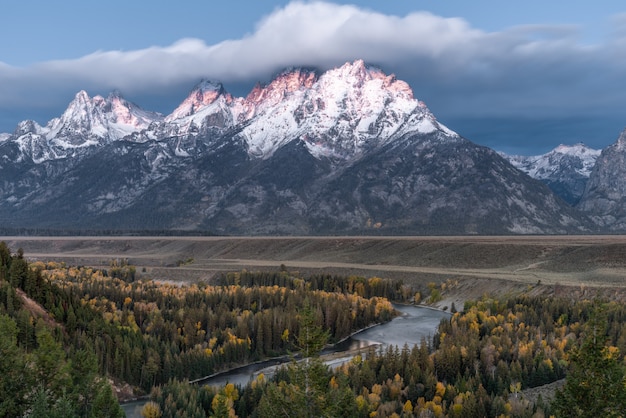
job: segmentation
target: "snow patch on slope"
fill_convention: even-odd
[[[596,161],[602,150],[596,150],[588,147],[581,143],[573,145],[560,145],[551,151],[545,154],[533,156],[510,156],[501,154],[506,158],[517,168],[536,179],[545,180],[559,173],[564,168],[561,166],[569,160],[572,170],[583,177],[589,178]]]

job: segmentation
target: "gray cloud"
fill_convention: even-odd
[[[625,97],[626,37],[626,15],[613,17],[614,35],[603,44],[593,45],[583,44],[577,26],[530,25],[513,27],[500,32],[487,32],[471,27],[468,22],[457,18],[444,18],[425,12],[413,13],[403,17],[385,15],[356,7],[326,3],[306,3],[294,2],[264,18],[249,36],[212,45],[197,39],[183,39],[169,46],[130,51],[99,51],[78,59],[44,62],[23,69],[0,64],[0,124],[23,108],[21,119],[57,116],[78,90],[85,89],[91,94],[103,94],[117,88],[127,97],[147,109],[170,112],[198,80],[208,78],[223,82],[228,89],[243,90],[257,81],[268,81],[273,74],[287,66],[312,66],[325,69],[359,58],[374,64],[408,82],[413,88],[416,96],[425,102],[442,121],[458,131],[454,121],[483,120],[559,120],[597,116],[617,120]],[[517,123],[515,135],[506,136],[506,130],[496,130],[502,141],[522,141]],[[609,133],[607,128],[608,142],[616,137],[618,132]],[[11,126],[0,126],[0,131],[11,130],[17,121]],[[490,144],[498,139],[494,137],[482,141]]]

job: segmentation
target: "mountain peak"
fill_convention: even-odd
[[[114,91],[109,94],[106,99],[98,95],[90,98],[86,91],[80,90],[61,117],[51,120],[45,128],[45,135],[48,140],[53,140],[55,144],[66,149],[95,145],[102,141],[117,140],[149,126],[154,120],[158,120],[161,116],[156,113],[145,111],[124,99],[119,91]]]
[[[338,68],[338,72],[346,75],[353,76],[360,78],[365,78],[369,76],[370,69],[372,69],[375,67],[370,67],[366,65],[364,61],[360,59],[353,62],[348,62]]]
[[[87,102],[90,101],[90,97],[86,91],[85,90],[81,90],[75,94],[74,101],[81,103]]]
[[[620,150],[625,150],[626,148],[626,127],[620,134],[615,144],[616,148]]]
[[[203,79],[191,90],[204,93],[211,92],[223,93],[224,89],[222,83],[212,81],[208,79]]]
[[[599,154],[600,151],[591,148],[587,146],[581,142],[571,145],[561,144],[555,148],[552,152],[555,153],[570,155],[577,156],[585,154]]]
[[[192,89],[188,96],[171,114],[167,116],[166,121],[171,121],[194,115],[202,109],[213,104],[219,97],[227,95],[222,84],[205,79],[203,79]],[[230,100],[230,96],[228,96],[228,100]]]
[[[113,89],[115,90],[111,91],[107,97],[106,101],[121,100],[125,100],[122,94],[118,89]]]
[[[68,107],[64,113],[70,116],[79,110],[92,105],[92,100],[88,94],[85,90],[81,90],[76,93],[73,99],[69,104]]]
[[[18,136],[30,133],[40,134],[42,129],[40,125],[36,122],[32,120],[26,120],[20,122],[17,126],[15,131],[13,135]]]
[[[244,101],[247,124],[243,131],[251,155],[262,158],[268,158],[279,148],[295,139],[303,141],[311,154],[317,158],[328,157],[341,160],[353,160],[363,154],[365,150],[378,147],[411,133],[428,134],[439,132],[444,134],[438,137],[458,138],[457,134],[438,123],[424,104],[414,99],[412,91],[408,84],[397,80],[394,75],[387,75],[380,69],[367,66],[361,59],[318,75],[313,71],[302,69],[293,69],[282,72],[266,86],[257,85]]]
[[[503,153],[502,156],[510,161],[512,165],[530,176],[547,184],[553,191],[569,204],[574,205],[580,200],[601,151],[590,148],[582,143],[571,145],[560,145],[545,154],[533,156],[509,156]]]
[[[276,76],[272,80],[269,84],[265,85],[257,83],[247,96],[245,100],[250,103],[259,104],[268,100],[274,104],[283,99],[288,95],[302,89],[310,89],[318,78],[317,73],[313,70],[301,68],[289,68],[281,72]]]

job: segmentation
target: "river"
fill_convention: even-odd
[[[450,317],[449,313],[417,306],[394,304],[394,308],[402,314],[390,322],[372,327],[357,333],[331,348],[324,350],[323,354],[346,352],[374,345],[379,346],[397,345],[401,347],[406,343],[410,347],[421,342],[423,338],[429,339],[435,332],[441,320]],[[216,375],[210,378],[202,380],[201,383],[213,386],[220,386],[230,383],[244,385],[260,373],[271,375],[276,366],[290,360],[286,357],[284,361],[270,360],[249,365]],[[129,402],[122,405],[128,418],[141,418],[140,411],[145,401]],[[334,367],[350,359],[350,356],[332,359],[326,363]]]

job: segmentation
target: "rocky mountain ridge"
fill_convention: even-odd
[[[231,96],[221,84],[203,80],[173,112],[166,116],[140,109],[116,93],[105,98],[80,92],[62,115],[43,127],[32,121],[21,122],[14,133],[0,140],[0,226],[70,229],[136,229],[203,230],[223,234],[433,234],[584,233],[594,229],[588,218],[555,197],[545,185],[521,172],[494,151],[468,141],[438,122],[425,104],[415,99],[408,84],[358,60],[323,73],[305,69],[285,70],[266,85],[259,84],[244,98]]]
[[[602,151],[585,146],[582,142],[574,145],[560,145],[546,154],[531,156],[508,155],[502,154],[507,159],[516,167],[530,176],[547,184],[553,192],[573,206],[577,204],[582,196],[596,161]]]

